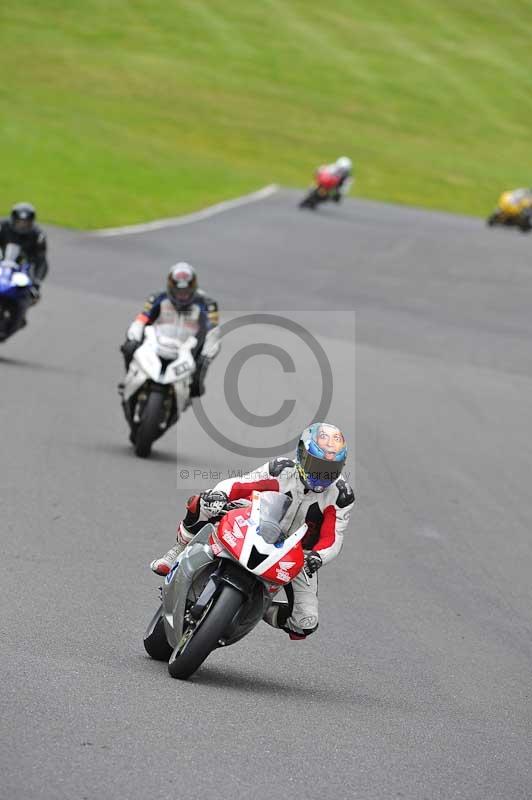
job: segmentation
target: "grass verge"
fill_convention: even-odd
[[[273,182],[304,187],[315,165],[344,153],[356,161],[356,193],[364,197],[484,215],[504,187],[531,184],[530,134],[532,126],[532,5],[526,0],[477,4],[454,0],[374,0],[371,4],[358,0],[265,0],[261,2],[208,0],[28,0],[23,4],[5,4],[0,11],[0,102],[4,113],[0,139],[3,155],[3,207],[21,198],[34,201],[46,221],[85,228],[132,223],[189,211]]]

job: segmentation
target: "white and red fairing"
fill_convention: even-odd
[[[285,539],[273,544],[266,541],[260,534],[260,512],[261,492],[253,491],[251,506],[238,508],[228,512],[222,519],[211,535],[209,542],[215,556],[220,556],[224,551],[248,571],[261,578],[269,587],[269,592],[274,592],[293,580],[304,566],[304,553],[301,542],[307,531],[306,523]]]
[[[315,177],[317,185],[328,190],[335,188],[339,185],[341,176],[333,171],[329,166],[321,166],[316,172],[316,177]]]

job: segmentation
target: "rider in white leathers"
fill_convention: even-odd
[[[304,638],[318,628],[317,570],[337,556],[341,549],[344,535],[354,503],[353,491],[341,473],[346,460],[347,450],[343,434],[336,426],[325,423],[314,423],[302,433],[295,461],[284,458],[277,458],[242,477],[223,480],[212,490],[190,498],[187,505],[187,515],[177,528],[177,544],[162,557],[152,562],[151,567],[157,574],[166,575],[176,563],[181,552],[206,521],[219,518],[227,502],[250,498],[253,491],[280,491],[293,499],[284,519],[288,524],[287,532],[292,533],[305,522],[309,528],[302,542],[305,553],[305,568],[288,587],[289,605],[273,603],[265,615],[265,621],[288,632],[292,638]]]

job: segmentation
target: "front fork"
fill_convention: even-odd
[[[150,385],[144,384],[133,397],[126,401],[123,396],[123,385],[119,384],[119,393],[122,398],[122,404],[126,420],[133,430],[140,422],[142,418],[142,414],[150,393]],[[161,394],[164,394],[163,401],[164,416],[159,425],[161,430],[165,430],[175,423],[178,417],[177,410],[177,405],[174,392],[167,389]]]
[[[224,646],[229,641],[234,640],[234,635],[242,616],[247,614],[249,603],[253,603],[253,599],[257,588],[257,580],[255,576],[245,571],[230,559],[221,558],[216,570],[210,577],[193,606],[186,611],[185,622],[189,630],[200,625],[207,613],[220,588],[226,583],[241,592],[245,599],[245,603],[240,608],[228,629],[228,634],[224,639],[219,641],[220,646]],[[263,600],[259,613],[255,615],[257,620],[261,617],[265,609]],[[248,632],[244,630],[238,638]]]

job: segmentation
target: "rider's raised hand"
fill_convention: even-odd
[[[132,341],[141,342],[143,338],[144,332],[144,324],[138,320],[135,320],[129,327],[127,333],[127,339]]]
[[[225,492],[216,490],[209,490],[204,492],[200,496],[200,500],[201,510],[208,519],[218,516],[224,512],[229,501],[229,499]]]

